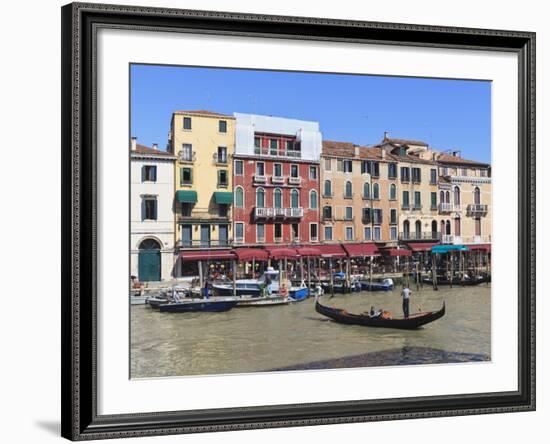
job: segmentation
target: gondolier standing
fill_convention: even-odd
[[[409,302],[410,296],[413,292],[407,287],[409,286],[405,285],[401,293],[403,300],[402,309],[403,307],[404,318],[408,320],[409,314]]]

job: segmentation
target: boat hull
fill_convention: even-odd
[[[363,281],[361,283],[361,289],[367,291],[392,291],[395,287],[392,285],[378,283],[374,283],[370,284],[369,282]]]
[[[204,300],[200,301],[186,301],[158,305],[160,312],[223,312],[232,309],[238,302],[237,300],[215,301]]]

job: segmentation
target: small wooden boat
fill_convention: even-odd
[[[321,304],[316,299],[315,308],[317,312],[339,323],[350,324],[374,327],[392,328],[399,329],[415,329],[441,318],[445,313],[445,302],[442,307],[439,311],[434,311],[418,313],[413,314],[407,318],[394,318],[388,319],[380,316],[372,317],[367,314],[352,314],[343,309],[328,307]]]
[[[221,312],[230,310],[239,303],[237,298],[210,298],[208,299],[192,299],[166,303],[158,305],[160,312]]]
[[[392,279],[387,278],[380,281],[376,281],[370,282],[370,280],[364,280],[360,281],[362,290],[371,291],[390,291],[394,289],[394,283]]]
[[[294,299],[290,297],[285,297],[277,295],[270,295],[272,296],[254,297],[244,297],[239,300],[236,307],[261,307],[279,305],[286,305],[294,301]]]

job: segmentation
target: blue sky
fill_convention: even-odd
[[[491,84],[487,81],[453,80],[337,74],[327,74],[212,68],[181,67],[150,65],[131,65],[131,135],[137,137],[139,143],[149,146],[157,142],[160,148],[165,148],[172,112],[176,110],[203,109],[230,114],[237,112],[269,115],[315,121],[319,122],[324,139],[350,142],[367,145],[377,143],[383,138],[384,131],[388,131],[391,137],[426,141],[433,148],[442,150],[461,149],[463,157],[490,163],[491,117]]]

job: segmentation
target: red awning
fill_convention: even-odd
[[[349,257],[356,257],[375,256],[379,256],[380,252],[377,247],[374,243],[356,243],[354,244],[343,244],[343,247],[346,251]]]
[[[267,261],[268,257],[268,253],[265,249],[243,248],[239,248],[234,250],[236,256],[239,261],[250,261],[252,260]]]
[[[236,255],[232,251],[228,250],[210,250],[206,251],[202,250],[203,251],[185,251],[180,253],[180,257],[182,261],[205,261],[228,260],[232,260],[236,258]]]
[[[321,255],[321,256],[330,257],[346,257],[346,251],[342,248],[341,244],[326,244],[324,245],[320,245],[315,248],[320,251]]]
[[[312,247],[300,247],[296,249],[299,256],[305,257],[308,256],[321,256],[321,252],[318,248]]]
[[[382,251],[390,256],[410,256],[412,255],[412,251],[407,249],[402,248],[398,249],[399,248],[393,248]]]
[[[475,244],[473,245],[466,245],[469,250],[475,250],[489,252],[491,251],[491,244]]]
[[[289,248],[267,248],[268,253],[270,258],[275,260],[286,259],[294,259],[297,257],[297,253],[295,249]]]
[[[439,244],[440,243],[426,242],[420,242],[416,243],[409,243],[407,244],[410,249],[414,252],[431,251],[432,247]]]

